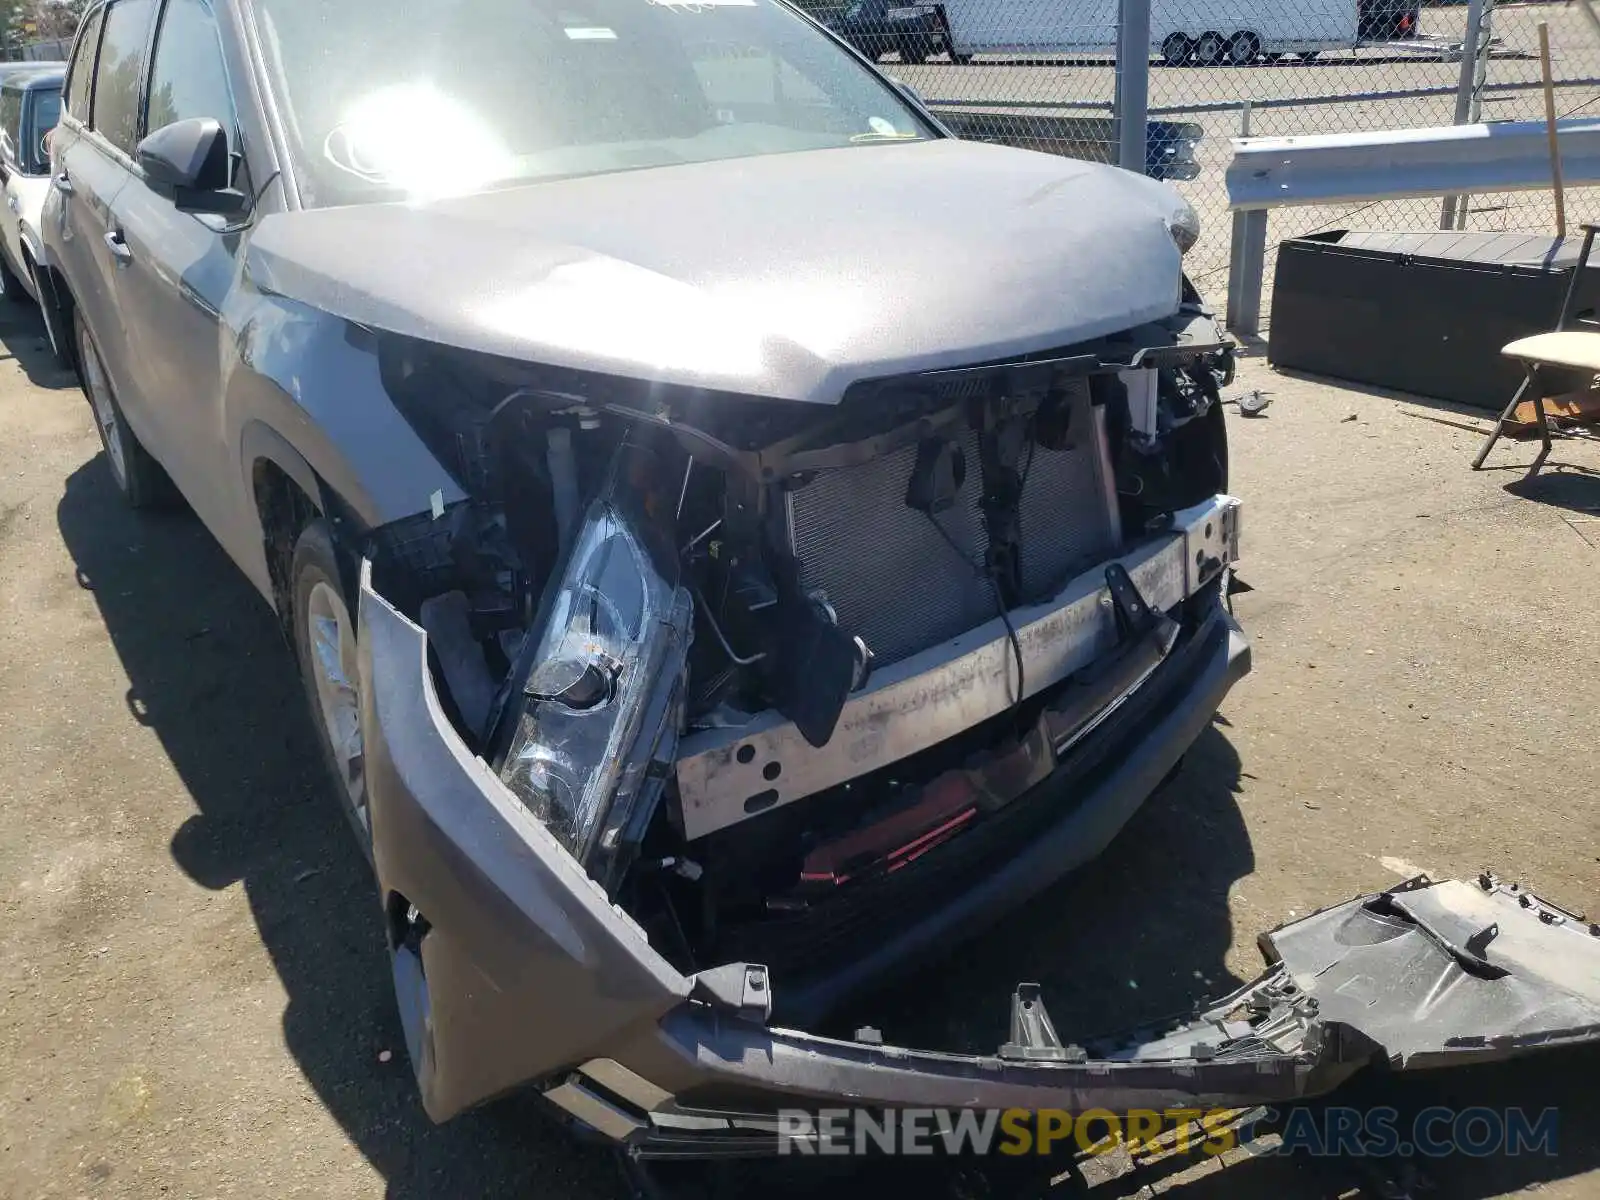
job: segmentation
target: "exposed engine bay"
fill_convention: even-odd
[[[731,959],[816,963],[843,934],[868,929],[873,890],[915,875],[911,864],[1011,810],[1181,644],[1192,609],[1221,588],[1238,544],[1237,502],[1227,498],[1227,446],[1218,389],[1232,374],[1231,352],[1192,295],[1174,317],[1086,345],[1009,361],[856,383],[837,407],[734,396],[516,363],[389,334],[376,335],[385,388],[467,497],[370,532],[373,587],[426,630],[434,684],[457,732],[677,967],[688,972]]]

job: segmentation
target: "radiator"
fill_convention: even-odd
[[[905,497],[918,452],[914,444],[864,465],[820,472],[810,484],[787,495],[788,530],[805,589],[823,591],[844,629],[863,638],[882,666],[973,628],[998,615],[998,598],[982,570],[988,543],[979,502],[982,490],[977,432],[968,429],[961,436],[968,474],[955,504],[937,515],[942,534],[926,514],[906,506]],[[1026,476],[1019,512],[1023,587],[1027,601],[1046,599],[1073,575],[1118,552],[1120,532],[1102,437],[1086,386],[1074,391],[1071,416],[1072,446],[1063,450],[1024,449]]]

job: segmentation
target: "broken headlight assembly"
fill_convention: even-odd
[[[692,609],[688,591],[679,585],[672,558],[652,549],[643,512],[614,486],[591,504],[575,532],[565,567],[548,595],[540,625],[511,678],[519,681],[505,703],[501,727],[511,732],[499,774],[521,801],[580,862],[616,858],[616,851],[629,841],[629,816],[649,811],[647,788],[660,786],[666,772],[649,768],[664,755],[668,764],[674,756],[685,659],[691,634]]]
[[[1199,240],[1201,233],[1200,219],[1194,206],[1186,201],[1180,201],[1178,206],[1168,217],[1166,222],[1167,228],[1181,255],[1186,255]]]

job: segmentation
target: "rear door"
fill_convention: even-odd
[[[133,385],[160,446],[162,465],[202,519],[221,538],[233,517],[239,477],[220,428],[222,379],[220,311],[236,275],[236,256],[247,218],[182,212],[172,199],[150,187],[137,166],[112,203],[110,226],[125,258],[115,278],[117,303],[126,320]],[[165,0],[153,37],[146,117],[139,131],[140,138],[177,121],[198,118],[217,119],[230,138],[235,190],[251,193],[217,22],[205,0]]]
[[[125,249],[113,233],[112,204],[132,174],[149,35],[155,11],[155,0],[111,0],[98,30],[86,28],[84,41],[99,32],[99,52],[74,63],[69,112],[58,131],[54,182],[64,201],[59,233],[62,267],[130,427],[158,459],[163,457],[160,441],[153,437],[148,411],[132,381],[130,342],[116,303],[117,275],[126,265]],[[83,74],[89,61],[94,63],[92,86],[84,87]]]

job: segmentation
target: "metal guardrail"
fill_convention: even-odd
[[[1358,203],[1372,200],[1545,189],[1551,186],[1551,156],[1544,122],[1523,121],[1428,128],[1286,137],[1232,138],[1233,157],[1225,176],[1230,209],[1237,211],[1296,205]],[[1600,183],[1600,118],[1578,118],[1556,123],[1563,179],[1572,184]]]
[[[1521,121],[1294,137],[1235,138],[1225,181],[1233,222],[1227,314],[1228,328],[1246,336],[1258,333],[1268,210],[1279,207],[1352,204],[1411,198],[1543,190],[1551,186],[1551,156],[1546,123]],[[1557,139],[1563,178],[1568,184],[1600,184],[1600,117],[1557,121]]]

